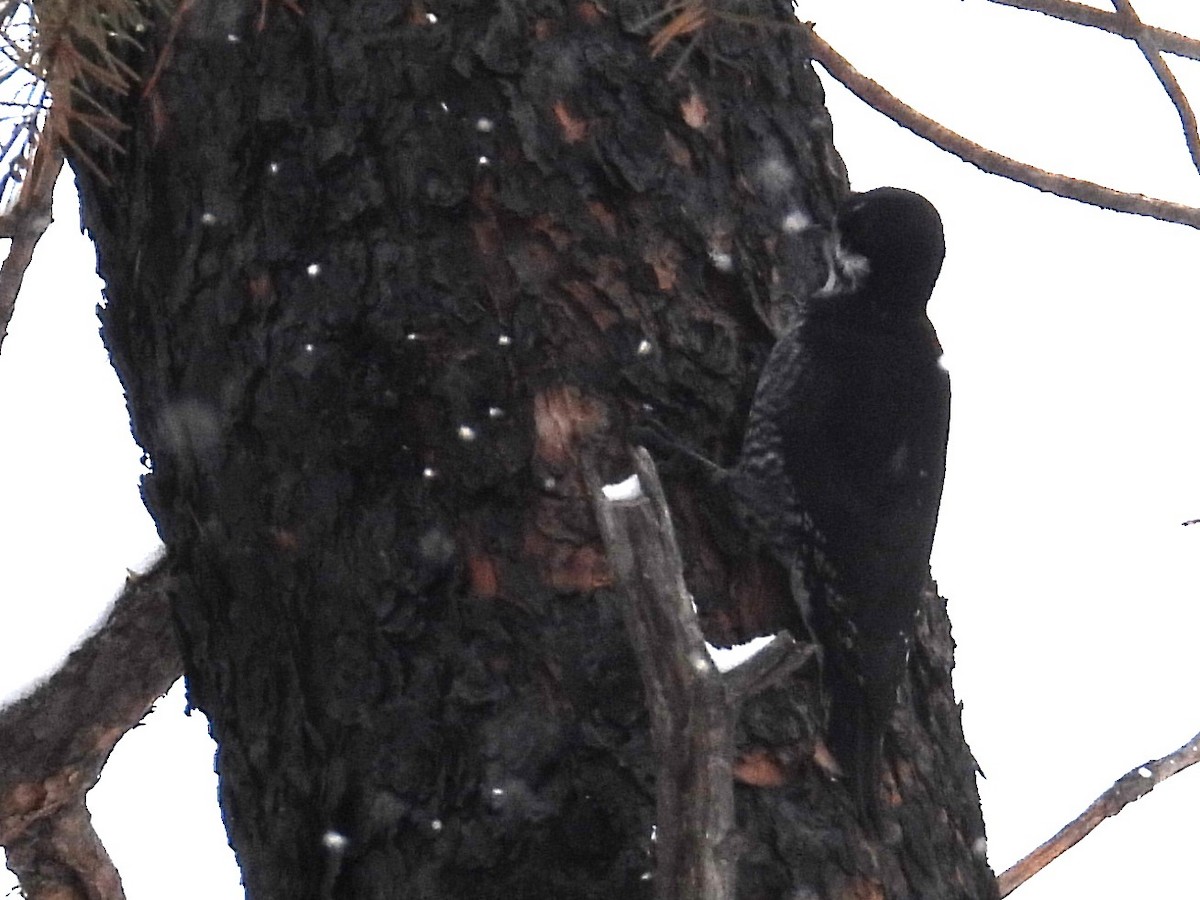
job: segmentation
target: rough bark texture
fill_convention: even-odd
[[[101,624],[62,664],[57,672],[27,695],[0,710],[0,846],[5,847],[7,866],[18,876],[22,893],[32,900],[86,898],[90,900],[123,900],[120,878],[92,827],[84,796],[96,783],[115,743],[147,714],[155,700],[179,678],[182,664],[166,598],[173,582],[168,565],[162,559],[145,575],[129,575],[125,588]]]
[[[826,280],[820,232],[846,188],[820,89],[784,2],[759,3],[683,35],[652,59],[649,38],[671,18],[647,2],[311,0],[300,14],[282,4],[235,0],[192,0],[157,20],[133,65],[152,79],[146,94],[114,105],[130,125],[123,156],[93,155],[108,181],[76,167],[107,290],[103,331],[128,394],[135,432],[153,465],[144,494],[181,574],[175,605],[192,700],[213,722],[226,824],[251,898],[649,898],[655,776],[641,692],[578,465],[587,451],[609,477],[628,470],[624,433],[649,405],[693,444],[727,460],[736,447],[760,362],[797,302]],[[931,594],[891,749],[895,825],[878,844],[856,825],[847,791],[812,762],[823,715],[814,669],[747,706],[740,738],[741,897],[991,897],[972,771],[950,689],[950,639],[941,604]],[[670,484],[689,580],[713,640],[724,641],[796,623],[781,574],[743,544],[691,484]]]

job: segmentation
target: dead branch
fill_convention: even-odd
[[[1200,209],[1142,195],[1119,191],[1090,182],[1036,168],[979,145],[925,116],[893,95],[876,82],[863,75],[813,31],[812,24],[804,25],[808,35],[810,56],[819,63],[835,78],[863,101],[905,128],[987,173],[1001,176],[1055,195],[1111,210],[1147,216],[1200,229]]]
[[[1082,813],[1054,836],[1000,875],[998,880],[1001,899],[1005,897],[1096,828],[1105,819],[1115,815],[1128,805],[1152,791],[1158,784],[1200,760],[1200,732],[1173,753],[1135,768],[1120,778]]]
[[[1175,108],[1180,119],[1188,149],[1195,167],[1200,173],[1200,132],[1195,115],[1180,84],[1161,56],[1158,47],[1146,34],[1147,28],[1141,21],[1130,0],[1113,0],[1114,6],[1123,17],[1133,33],[1131,39],[1135,41]]]
[[[139,723],[153,704],[183,672],[167,601],[172,578],[165,559],[143,576],[130,576],[123,592],[98,630],[73,652],[59,670],[30,695],[0,710],[0,844],[6,848],[9,868],[18,876],[25,897],[122,900],[121,881],[93,828],[83,800],[95,783],[113,747],[124,733]]]
[[[642,494],[630,500],[608,500],[593,472],[587,476],[610,565],[623,596],[620,608],[639,664],[651,720],[651,734],[657,757],[656,896],[660,900],[731,900],[735,896],[736,850],[732,765],[734,749],[731,718],[721,677],[710,659],[691,598],[684,583],[682,565],[669,512],[653,462],[644,448],[632,452]]]
[[[1132,40],[1143,37],[1158,50],[1193,59],[1200,60],[1200,41],[1162,28],[1143,25],[1133,26],[1122,15],[1069,0],[989,0],[997,4],[1040,13],[1069,22],[1099,29]]]
[[[47,135],[38,145],[18,201],[10,212],[0,218],[0,236],[12,238],[9,251],[0,269],[0,349],[4,341],[22,282],[38,242],[52,221],[53,190],[63,163],[62,153],[56,141]]]
[[[88,809],[81,796],[59,807],[54,813],[35,821],[6,847],[7,865],[19,878],[23,895],[31,900],[124,900],[123,887],[118,873],[93,827]]]

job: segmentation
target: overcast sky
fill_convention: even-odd
[[[1001,870],[1058,829],[1127,769],[1171,751],[1200,729],[1194,658],[1200,614],[1200,530],[1179,523],[1200,516],[1200,426],[1195,415],[1200,304],[1194,269],[1200,237],[1193,229],[1085,207],[980,173],[888,122],[826,79],[836,141],[857,190],[889,183],[923,192],[946,220],[947,262],[930,308],[950,363],[954,394],[949,469],[932,569],[951,608],[958,651],[956,689],[964,704],[967,736],[987,777],[981,784],[992,865]],[[158,542],[137,494],[140,452],[131,441],[120,391],[96,334],[94,256],[79,227],[73,192],[64,180],[56,197],[56,222],[39,247],[0,357],[5,493],[0,519],[0,597],[4,597],[0,697],[10,696],[51,667],[105,609],[129,568],[141,569]],[[977,0],[802,0],[799,14],[863,71],[924,112],[979,142],[1031,163],[1130,190],[1200,205],[1200,176],[1191,168],[1174,112],[1135,46],[1116,37]],[[200,715],[185,718],[179,685],[141,727],[122,739],[88,803],[133,899],[234,900],[242,895],[217,811],[211,751]],[[1019,890],[1021,900],[1194,894],[1195,850],[1200,834],[1200,774],[1189,771],[1166,783]],[[1143,20],[1200,36],[1200,4],[1179,0],[1139,0]],[[1171,59],[1175,73],[1200,103],[1200,63]]]

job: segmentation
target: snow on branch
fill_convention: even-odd
[[[641,490],[624,494],[629,499],[609,499],[594,472],[585,472],[608,557],[621,597],[621,612],[637,658],[644,686],[657,767],[655,896],[660,900],[731,900],[735,896],[736,850],[732,762],[734,749],[732,721],[721,675],[709,657],[690,594],[684,582],[682,563],[662,488],[648,451],[637,447],[632,453]]]
[[[722,672],[709,653],[691,595],[684,582],[682,562],[665,496],[652,459],[643,447],[632,449],[635,474],[618,485],[602,485],[593,468],[585,463],[585,476],[616,585],[621,594],[621,611],[642,676],[657,762],[655,897],[659,900],[731,900],[736,896],[735,877],[738,847],[733,800],[734,728],[743,703],[807,665],[817,653],[811,644],[799,644],[785,631],[744,651],[737,664]]]

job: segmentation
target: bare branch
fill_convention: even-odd
[[[997,4],[1040,13],[1069,22],[1097,28],[1128,39],[1137,40],[1140,35],[1159,50],[1188,58],[1200,60],[1200,41],[1168,30],[1152,26],[1133,26],[1119,14],[1068,0],[989,0]]]
[[[999,876],[1000,898],[1005,897],[1096,828],[1105,819],[1115,815],[1128,805],[1152,791],[1158,784],[1200,760],[1200,732],[1174,752],[1160,759],[1146,763],[1125,774],[1091,804],[1086,810],[1054,836]]]
[[[1133,31],[1132,37],[1153,70],[1179,115],[1187,146],[1195,167],[1200,171],[1200,133],[1195,115],[1182,88],[1166,63],[1162,58],[1156,45],[1146,34],[1147,28],[1141,21],[1130,0],[1113,0],[1114,5]]]
[[[6,846],[7,865],[18,877],[23,895],[35,900],[124,900],[123,885],[116,869],[92,825],[90,814],[81,796],[56,809],[53,814],[40,818]]]
[[[25,184],[21,188],[20,198],[12,211],[0,218],[0,236],[12,238],[9,251],[0,269],[0,349],[3,343],[21,285],[37,244],[52,220],[53,190],[63,163],[63,158],[57,142],[48,135],[44,135],[35,152]]]
[[[92,827],[83,801],[119,738],[142,719],[154,701],[181,675],[182,664],[168,607],[171,578],[165,559],[144,576],[131,576],[105,622],[67,660],[60,669],[29,696],[0,710],[0,844],[7,848],[8,866],[16,873],[27,896],[103,900],[121,900],[120,880]]]
[[[1107,209],[1140,215],[1200,228],[1200,209],[1142,195],[1119,191],[1094,183],[1039,169],[981,146],[923,115],[856,70],[847,60],[816,34],[808,23],[809,52],[829,73],[863,101],[910,131],[986,172],[1008,178],[1052,194]]]
[[[651,719],[651,734],[657,757],[656,894],[657,900],[731,900],[735,896],[736,852],[732,762],[734,749],[731,718],[722,680],[708,653],[691,598],[684,583],[682,564],[665,498],[650,455],[640,447],[633,450],[636,472],[644,493],[631,500],[607,500],[594,471],[586,474],[610,565],[622,594],[621,610],[638,661]]]

